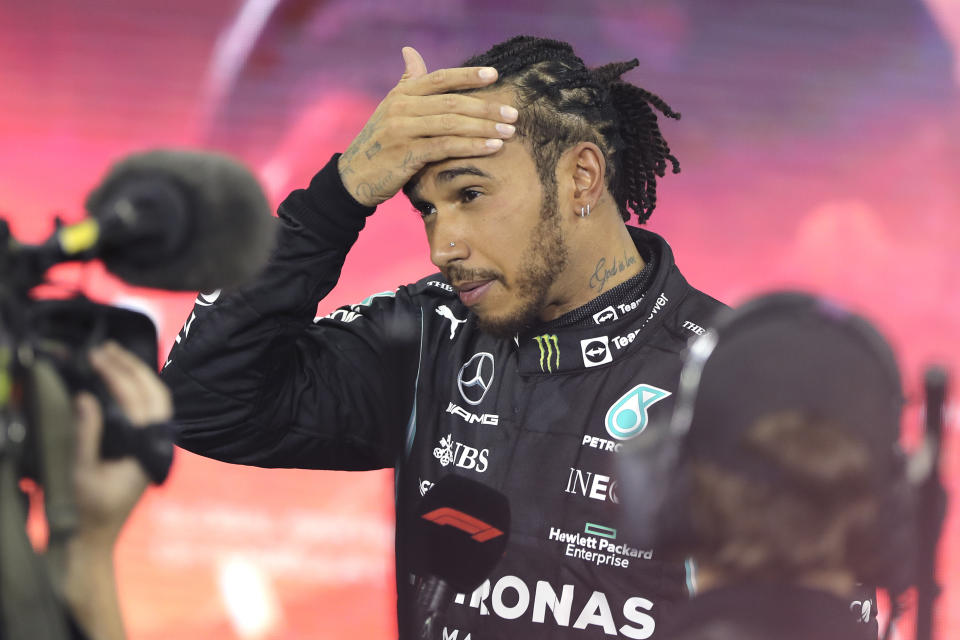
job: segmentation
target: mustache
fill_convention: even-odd
[[[451,265],[440,270],[449,283],[457,283],[478,281],[491,280],[503,280],[503,275],[491,270],[465,268],[457,265]]]

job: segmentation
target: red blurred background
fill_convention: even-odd
[[[536,1],[399,0],[388,4],[369,0],[35,0],[29,3],[0,3],[0,213],[23,241],[39,241],[51,231],[53,216],[80,218],[84,198],[112,162],[133,151],[154,147],[199,147],[230,152],[257,170],[274,205],[346,145],[402,71],[399,47],[414,44],[432,67],[452,65],[512,35],[525,32],[569,40],[589,65],[639,57],[641,66],[626,77],[664,97],[684,118],[662,126],[684,172],[663,179],[658,206],[649,228],[666,236],[691,283],[730,304],[771,287],[802,287],[835,297],[874,318],[898,348],[911,403],[904,423],[907,443],[915,437],[922,366],[934,360],[960,370],[960,186],[960,7],[955,0],[683,0],[643,3],[615,0],[551,2],[549,13]],[[148,493],[123,534],[118,554],[122,600],[131,639],[393,637],[392,475],[262,470],[219,464],[180,451],[169,483]],[[348,259],[340,285],[321,305],[321,312],[416,279],[432,270],[418,217],[401,197],[381,206]],[[145,310],[155,319],[165,354],[194,297],[132,288],[92,266],[57,273],[97,299]],[[941,561],[940,638],[960,626],[960,524],[955,505],[948,514]],[[944,463],[954,506],[960,485],[956,403],[950,411]]]

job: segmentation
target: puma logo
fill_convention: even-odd
[[[442,317],[447,319],[451,322],[450,329],[450,335],[449,339],[453,340],[459,325],[465,323],[466,319],[460,319],[456,318],[451,310],[445,305],[441,305],[436,309],[436,313]]]

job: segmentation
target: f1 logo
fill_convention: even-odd
[[[470,535],[471,538],[479,542],[484,542],[503,535],[502,531],[479,519],[451,507],[441,507],[421,516],[423,518],[440,526],[452,526]]]

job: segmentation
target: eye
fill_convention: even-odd
[[[421,218],[425,218],[431,215],[436,213],[436,209],[433,205],[429,203],[424,202],[422,203],[418,203],[414,205],[413,210],[417,212],[421,217]]]
[[[461,202],[468,203],[473,201],[484,193],[476,189],[470,188],[466,188],[461,190],[460,195]]]

